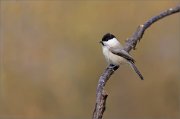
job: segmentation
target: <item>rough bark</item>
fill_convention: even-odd
[[[99,79],[96,94],[96,101],[95,108],[94,110],[92,119],[101,119],[103,118],[103,114],[105,110],[107,97],[108,96],[104,89],[105,86],[110,77],[113,73],[113,72],[119,68],[120,67],[114,67],[116,68],[112,69],[112,66],[108,66],[105,70],[104,72]],[[177,7],[171,8],[151,18],[143,24],[138,27],[137,29],[130,38],[128,38],[125,44],[124,49],[125,50],[128,52],[129,52],[133,49],[135,50],[137,43],[143,37],[145,30],[151,26],[151,25],[159,20],[175,13],[176,13],[180,12],[180,6],[175,6]]]

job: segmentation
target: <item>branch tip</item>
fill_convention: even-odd
[[[141,28],[145,27],[143,26],[145,25],[140,25]]]
[[[174,8],[170,8],[169,11],[172,11],[173,9]]]

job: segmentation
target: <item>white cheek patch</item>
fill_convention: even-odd
[[[111,47],[115,46],[120,44],[118,40],[115,38],[111,39],[106,42],[106,46],[107,45]]]

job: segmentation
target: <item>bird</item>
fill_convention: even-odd
[[[122,45],[113,34],[109,33],[106,33],[102,38],[102,40],[100,42],[102,46],[102,50],[106,60],[108,64],[108,65],[112,66],[116,66],[119,67],[119,65],[124,64],[129,64],[131,67],[137,74],[140,78],[141,80],[145,80],[144,79],[142,75],[138,69],[135,64],[135,60],[133,58],[128,52],[124,50]]]

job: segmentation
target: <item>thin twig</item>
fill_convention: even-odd
[[[109,65],[105,70],[103,74],[101,76],[98,83],[96,94],[96,101],[95,108],[93,114],[93,118],[91,119],[102,119],[104,111],[105,111],[106,101],[108,95],[106,93],[104,89],[106,83],[115,70],[116,70],[120,67],[117,67],[113,70],[112,70]],[[167,16],[172,15],[172,14],[180,12],[180,6],[175,6],[177,7],[171,8],[163,12],[158,15],[151,18],[142,25],[140,25],[131,37],[127,40],[125,45],[124,48],[127,52],[130,52],[133,48],[135,51],[135,48],[137,44],[138,40],[139,42],[140,40],[144,34],[145,30],[151,26],[154,23],[161,19],[166,17]]]

